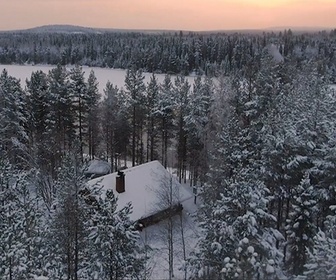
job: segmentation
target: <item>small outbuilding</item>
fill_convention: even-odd
[[[88,165],[87,169],[84,172],[85,176],[92,179],[92,178],[96,178],[109,174],[111,171],[111,166],[109,162],[101,160],[91,160]]]

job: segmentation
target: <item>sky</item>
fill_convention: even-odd
[[[90,27],[132,29],[154,29],[199,31],[214,30],[251,29],[261,29],[275,27],[319,27],[336,28],[336,0],[0,0],[0,30],[7,30],[22,29],[53,24],[67,24]]]

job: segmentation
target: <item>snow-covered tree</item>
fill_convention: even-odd
[[[86,213],[86,205],[84,201],[80,196],[80,192],[85,188],[85,181],[80,163],[80,154],[78,153],[77,158],[69,155],[65,157],[61,166],[57,174],[57,179],[54,183],[56,192],[48,221],[46,224],[48,231],[46,245],[49,251],[45,266],[46,271],[49,277],[54,278],[80,279],[85,274],[86,262],[85,254],[86,246],[85,239],[86,241],[87,232],[84,225],[84,221]]]
[[[60,167],[62,154],[70,149],[72,142],[75,137],[75,130],[73,125],[74,121],[74,117],[72,107],[71,95],[69,93],[69,86],[68,73],[66,69],[60,65],[57,65],[56,67],[49,71],[48,76],[49,96],[49,102],[48,115],[46,121],[47,123],[46,132],[48,143],[47,147],[49,152],[47,167],[48,165],[48,173],[55,176],[56,168]]]
[[[262,279],[272,278],[283,276],[280,266],[282,260],[282,256],[275,246],[277,240],[283,240],[282,236],[278,231],[267,225],[271,224],[275,219],[275,217],[267,213],[269,200],[268,195],[268,191],[262,183],[255,180],[251,177],[249,169],[241,169],[238,176],[233,180],[222,180],[222,188],[223,192],[218,200],[211,205],[212,210],[209,218],[206,213],[201,219],[201,226],[205,231],[205,236],[200,240],[200,244],[199,252],[191,262],[197,263],[200,270],[203,266],[209,269],[210,277],[222,277],[225,279],[254,279],[258,277]],[[198,256],[201,260],[200,263],[196,262]],[[202,210],[209,211],[207,208]]]
[[[84,146],[86,145],[84,141],[86,137],[88,128],[88,102],[87,85],[84,77],[84,73],[83,68],[77,65],[77,66],[71,69],[69,74],[70,80],[70,94],[72,102],[72,108],[74,116],[74,122],[73,124],[77,131],[78,131],[77,135],[78,135],[80,150],[81,155],[83,156]]]
[[[125,99],[125,92],[112,84],[108,82],[104,90],[105,96],[101,104],[101,122],[103,138],[103,144],[104,150],[111,164],[112,170],[117,170],[119,162],[117,161],[123,158],[126,162],[127,153],[127,149],[129,141],[130,135],[130,125],[128,121],[127,108],[127,103]]]
[[[143,133],[145,117],[145,86],[143,81],[144,77],[142,71],[133,69],[128,69],[126,73],[125,82],[125,86],[128,96],[127,100],[129,101],[130,115],[132,134],[132,141],[131,145],[132,149],[132,165],[143,163],[144,157],[144,151],[142,135]]]
[[[288,260],[289,267],[292,273],[295,275],[301,274],[307,261],[307,251],[313,247],[313,238],[316,232],[316,227],[314,223],[314,219],[316,214],[316,201],[314,198],[314,186],[311,184],[308,173],[294,192],[294,200],[292,204],[292,210],[289,214],[288,224],[286,228],[288,236],[288,245],[290,249],[290,256]]]
[[[28,125],[29,133],[30,147],[33,152],[31,156],[33,160],[32,166],[37,167],[43,168],[45,172],[51,172],[48,169],[51,156],[49,147],[50,135],[46,134],[47,130],[48,119],[50,107],[50,95],[47,79],[47,75],[41,71],[33,72],[29,80],[26,80],[27,88],[27,97],[30,115],[29,116],[29,127]]]
[[[43,257],[45,256],[41,242],[41,214],[38,208],[38,201],[36,195],[32,192],[28,174],[19,171],[2,155],[0,163],[0,257],[0,275],[1,279],[32,279],[36,275],[41,275],[43,272]]]
[[[187,146],[188,152],[189,168],[192,175],[192,182],[194,185],[198,181],[204,182],[205,173],[207,172],[207,140],[208,134],[206,130],[208,126],[209,121],[213,90],[213,81],[209,78],[205,78],[204,83],[199,75],[194,82],[193,89],[188,97],[187,112],[184,119],[188,135],[188,141]]]
[[[166,168],[168,165],[168,148],[170,143],[169,141],[172,136],[173,132],[174,124],[173,125],[174,117],[174,101],[172,91],[172,86],[171,77],[168,75],[166,75],[163,82],[160,85],[160,89],[158,95],[158,101],[154,110],[154,114],[159,120],[159,129],[161,132],[161,161]]]
[[[325,231],[319,230],[313,240],[313,248],[309,249],[307,253],[307,257],[308,261],[305,265],[305,271],[303,274],[304,276],[300,279],[334,279],[336,276],[336,236],[335,227],[336,225],[335,206],[331,206],[330,209],[333,214],[329,215],[325,223]]]
[[[185,125],[185,117],[187,113],[188,97],[190,93],[190,85],[187,79],[183,76],[177,76],[174,81],[173,94],[174,105],[175,111],[175,124],[177,131],[176,137],[177,153],[177,168],[178,176],[181,183],[183,177],[186,182],[187,146],[187,133]]]
[[[199,252],[191,259],[191,263],[197,264],[199,269],[205,266],[205,277],[222,277],[226,279],[250,279],[259,278],[264,279],[284,276],[280,265],[282,256],[276,246],[276,242],[284,238],[272,225],[277,220],[268,210],[268,206],[271,199],[269,190],[263,182],[262,144],[260,118],[263,112],[259,103],[258,93],[249,89],[244,83],[227,80],[221,80],[215,98],[210,126],[212,130],[211,145],[208,178],[201,195],[204,201],[200,214],[200,220],[204,235],[199,242]],[[223,82],[227,82],[226,86]]]
[[[157,115],[155,112],[157,105],[158,101],[159,89],[159,85],[156,76],[153,74],[150,79],[150,81],[147,86],[146,106],[147,122],[147,161],[151,161],[157,158],[157,152],[156,147],[157,149],[158,135],[156,129],[158,125],[158,120]]]
[[[25,110],[26,104],[23,92],[21,88],[20,81],[15,78],[10,76],[6,70],[3,70],[0,76],[0,130],[1,134],[0,139],[0,148],[6,151],[9,160],[15,164],[22,163],[26,164],[27,147],[26,145],[28,141],[27,128],[27,111]]]
[[[100,99],[100,94],[98,88],[98,82],[96,77],[94,71],[91,71],[88,78],[87,83],[87,106],[88,110],[87,115],[88,126],[87,139],[87,143],[89,151],[89,155],[92,160],[97,154],[97,150],[100,138],[100,134],[98,122],[99,121],[98,116],[98,106]]]
[[[141,279],[145,274],[144,268],[145,260],[144,255],[138,242],[139,238],[139,232],[134,228],[134,224],[129,218],[132,208],[130,204],[119,210],[116,210],[117,206],[117,199],[111,190],[107,190],[103,195],[101,192],[92,190],[90,196],[96,201],[91,206],[91,214],[86,223],[88,230],[88,263],[88,274],[91,279]],[[94,188],[100,188],[98,183]]]

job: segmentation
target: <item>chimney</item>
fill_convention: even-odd
[[[122,193],[125,192],[125,176],[124,172],[123,172],[119,170],[116,177],[116,190],[118,193]]]

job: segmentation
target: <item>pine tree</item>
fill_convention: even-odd
[[[88,238],[89,240],[89,271],[90,279],[139,279],[144,272],[144,267],[145,259],[138,242],[139,236],[138,232],[134,228],[134,223],[128,218],[133,208],[129,204],[117,211],[117,200],[112,191],[108,190],[104,195],[91,189],[91,196],[95,198],[96,203],[92,205],[92,213],[89,220],[86,222],[89,232]],[[96,185],[94,188],[100,187]]]
[[[186,110],[188,102],[188,97],[190,93],[190,86],[187,79],[182,76],[177,76],[174,81],[175,85],[173,89],[173,93],[174,103],[176,110],[176,118],[175,118],[177,130],[177,137],[176,135],[177,147],[178,175],[180,183],[183,177],[186,182],[186,177],[187,145],[187,132],[185,126],[185,117],[187,113]]]
[[[47,134],[47,130],[48,118],[50,106],[49,89],[47,81],[47,75],[41,71],[37,71],[32,73],[31,78],[26,80],[27,88],[27,95],[29,110],[31,112],[29,118],[29,132],[30,144],[32,148],[33,146],[34,153],[32,156],[35,162],[32,163],[34,167],[47,168],[51,156],[48,144],[49,144],[50,139]],[[49,170],[43,170],[47,172],[51,170]]]
[[[90,158],[93,159],[96,155],[99,142],[99,137],[100,131],[99,133],[98,118],[98,106],[100,99],[100,95],[98,91],[98,82],[92,69],[89,75],[87,83],[87,98],[88,117],[87,115],[88,121],[88,131],[87,136],[88,140],[87,140]]]
[[[130,111],[130,115],[132,132],[132,141],[131,145],[132,149],[132,166],[135,166],[136,163],[139,164],[143,163],[144,158],[143,135],[145,116],[144,99],[145,101],[145,86],[143,82],[144,76],[140,70],[128,69],[126,73],[125,82],[125,87],[127,91]]]
[[[85,140],[88,130],[88,102],[87,85],[85,81],[84,74],[82,67],[78,66],[70,70],[70,88],[72,104],[72,108],[74,115],[74,125],[78,133],[77,132],[80,148],[80,152],[83,160],[84,146],[86,145]]]
[[[172,90],[172,86],[171,77],[168,75],[166,75],[162,84],[160,85],[160,89],[158,95],[158,101],[154,111],[154,115],[158,118],[159,124],[159,129],[161,132],[161,160],[165,168],[168,166],[168,151],[169,141],[172,136],[173,132],[174,124],[174,102]],[[169,164],[173,164],[170,161]]]
[[[125,100],[126,97],[124,92],[112,84],[108,82],[105,89],[105,97],[101,105],[101,113],[102,125],[103,139],[105,150],[107,154],[107,157],[110,161],[112,169],[116,171],[120,162],[117,161],[123,158],[126,162],[127,153],[127,149],[129,141],[130,135],[130,126],[128,122],[127,109],[127,104]]]
[[[71,96],[69,92],[69,85],[68,74],[65,68],[58,64],[55,68],[48,72],[49,99],[50,97],[48,112],[46,134],[49,140],[48,145],[50,155],[48,158],[48,173],[55,177],[55,170],[61,165],[61,158],[64,153],[69,150],[75,137],[74,118],[72,106]]]
[[[155,113],[156,107],[157,107],[159,90],[159,85],[156,77],[153,73],[147,87],[146,113],[147,115],[147,161],[152,161],[157,158],[156,153],[157,142],[158,136],[156,130],[158,123],[158,119]]]
[[[211,95],[213,92],[213,84],[211,79],[207,78],[203,84],[201,77],[197,77],[194,83],[193,90],[188,98],[187,112],[184,118],[189,140],[187,144],[189,164],[191,175],[191,184],[199,181],[204,182],[207,169],[207,133],[206,128],[208,127],[211,101]]]

